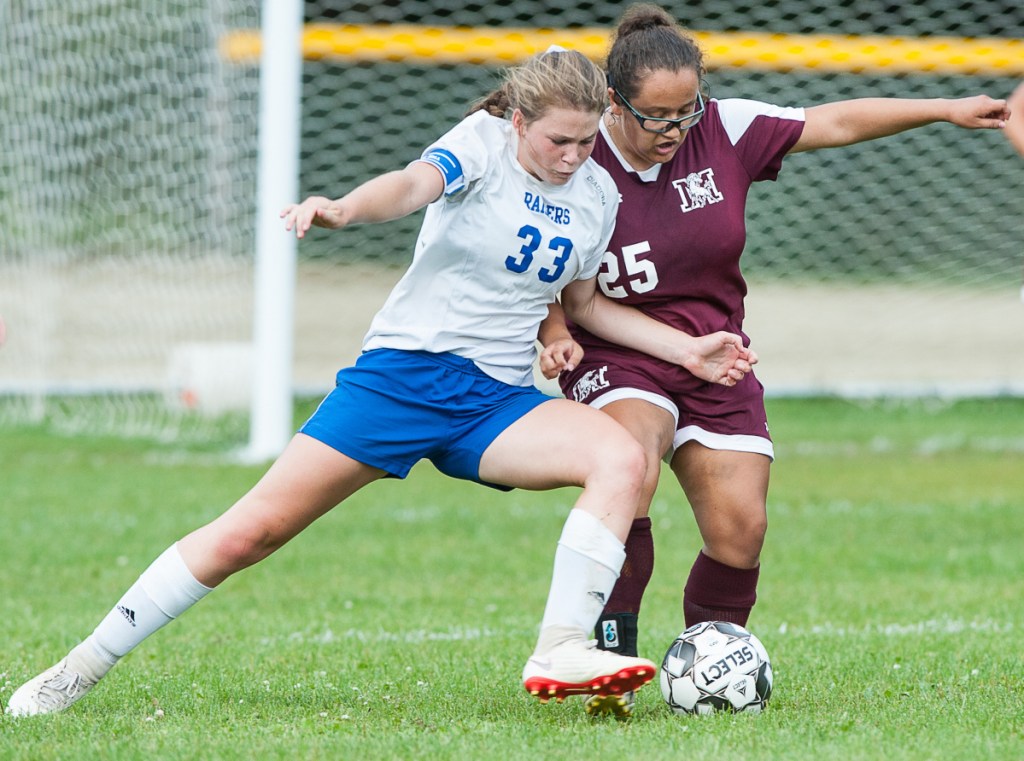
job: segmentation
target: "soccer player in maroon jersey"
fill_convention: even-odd
[[[967,128],[1002,128],[1010,113],[1005,101],[981,95],[956,100],[868,98],[802,108],[783,108],[748,99],[710,100],[705,84],[702,53],[692,38],[660,7],[641,4],[629,7],[620,21],[607,61],[611,105],[603,118],[593,157],[612,174],[622,196],[616,226],[598,281],[605,294],[694,336],[724,330],[742,334],[746,287],[739,261],[744,246],[746,197],[752,182],[776,179],[783,159],[791,153],[858,143],[941,121]],[[751,373],[732,388],[703,382],[680,368],[602,340],[572,324],[571,334],[584,350],[582,362],[561,373],[560,382],[566,397],[602,409],[626,427],[644,446],[649,462],[644,498],[626,544],[627,560],[597,627],[598,645],[623,653],[636,653],[637,615],[653,568],[654,550],[648,509],[664,457],[681,484],[704,542],[685,584],[683,606],[686,626],[709,619],[745,624],[755,601],[761,551],[767,527],[766,502],[772,451],[760,381]],[[587,712],[629,715],[631,702],[618,697],[588,700]],[[560,335],[559,326],[547,324],[541,336],[546,341]],[[564,368],[545,368],[551,375]]]

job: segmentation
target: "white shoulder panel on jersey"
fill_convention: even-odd
[[[805,112],[803,108],[797,107],[781,107],[759,101],[736,98],[732,98],[717,101],[720,118],[732,145],[736,145],[757,117],[762,116],[800,121],[805,121]]]

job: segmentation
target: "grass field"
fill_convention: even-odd
[[[634,721],[587,720],[578,700],[542,706],[522,690],[518,674],[533,644],[548,584],[553,547],[576,490],[501,493],[445,478],[423,465],[405,481],[374,484],[259,566],[242,573],[128,656],[94,693],[66,714],[31,720],[0,719],[0,759],[520,759],[1024,759],[1024,400],[876,402],[777,399],[768,406],[777,453],[769,502],[770,527],[752,628],[767,646],[776,670],[775,694],[765,715],[682,718],[671,715],[653,685],[640,692]],[[0,700],[86,635],[151,559],[182,534],[219,513],[256,479],[263,468],[232,464],[215,446],[189,450],[122,440],[59,437],[28,427],[0,433]],[[658,562],[641,619],[641,653],[657,661],[682,626],[678,594],[700,542],[679,490],[666,478],[653,507]]]

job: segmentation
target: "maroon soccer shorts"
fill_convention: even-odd
[[[677,420],[672,452],[691,439],[712,449],[759,453],[774,459],[774,451],[767,424],[763,386],[750,372],[733,388],[702,381],[680,367],[634,352],[591,349],[576,369],[561,376],[559,382],[567,398],[598,408],[622,399],[636,398],[645,400],[671,412]]]

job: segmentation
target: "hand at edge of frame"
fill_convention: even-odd
[[[974,129],[1002,129],[1010,117],[1011,112],[1005,99],[994,99],[986,95],[979,95],[951,101],[950,122],[960,127]]]

